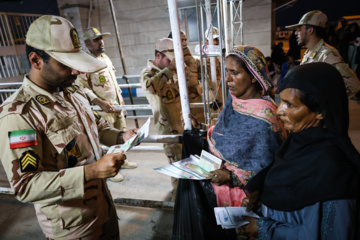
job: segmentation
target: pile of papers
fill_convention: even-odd
[[[214,209],[216,220],[218,225],[220,225],[225,229],[236,228],[240,227],[249,223],[248,221],[244,221],[241,216],[247,216],[256,218],[260,218],[258,215],[253,212],[248,212],[246,211],[246,207],[216,207]]]
[[[177,178],[189,179],[194,180],[200,180],[209,179],[213,177],[209,172],[213,171],[220,168],[222,161],[221,159],[203,150],[200,157],[198,156],[192,155],[188,158],[182,160],[160,168],[155,168],[155,170],[161,173]]]
[[[136,135],[123,144],[121,145],[117,145],[111,146],[107,152],[108,153],[116,153],[122,151],[124,151],[124,153],[131,149],[133,147],[137,145],[146,138],[147,138],[149,134],[149,129],[151,120],[149,117],[148,119],[144,125],[139,129]]]

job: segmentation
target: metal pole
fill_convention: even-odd
[[[205,64],[203,64],[203,60],[204,58],[202,56],[201,61],[201,66],[204,67],[205,73],[204,75],[205,79],[205,92],[207,97],[206,100],[205,106],[207,109],[207,116],[205,116],[206,124],[210,125],[211,121],[210,108],[209,91],[208,80],[211,79],[208,72],[207,64],[207,60],[205,57]],[[203,37],[202,39],[204,46],[206,41],[204,25],[204,15],[203,17],[204,8],[202,0],[199,0],[200,8],[201,9],[200,13],[201,21],[200,20],[201,26],[201,32]],[[201,44],[201,51],[200,51],[202,54],[202,48],[203,46]]]
[[[203,43],[201,38],[203,34],[202,27],[202,22],[200,16],[201,16],[200,11],[200,0],[196,0],[196,11],[197,15],[198,33],[199,42],[200,54],[200,59],[201,79],[203,91],[203,101],[205,105],[204,108],[205,123],[208,123],[207,118],[208,120],[208,105],[209,99],[207,81],[205,77],[204,76],[204,71],[203,66],[204,66],[203,62],[202,47]]]
[[[231,40],[231,49],[234,45],[235,38],[234,35],[234,22],[233,24],[234,18],[234,1],[232,0],[230,2],[230,22],[231,26],[230,30]]]
[[[7,26],[7,28],[9,32],[11,43],[11,44],[15,51],[17,63],[18,63],[19,69],[20,74],[22,74],[22,70],[20,66],[21,66],[21,65],[18,52],[17,48],[15,44],[14,38],[10,27],[8,19],[8,15],[6,13],[5,18],[5,22]]]
[[[221,89],[222,93],[222,100],[223,106],[226,102],[227,97],[226,92],[225,74],[224,67],[224,56],[222,52],[223,43],[223,39],[222,36],[224,35],[224,31],[225,27],[221,27],[226,25],[226,18],[224,22],[224,10],[223,12],[224,7],[222,5],[223,1],[222,0],[218,0],[218,25],[221,26],[220,31],[220,44],[221,48],[220,59],[221,79],[220,83],[222,87]],[[224,0],[225,2],[226,5],[226,0]]]
[[[188,116],[190,113],[189,101],[187,89],[185,72],[184,65],[183,49],[181,44],[180,37],[180,31],[178,11],[177,4],[176,0],[168,0],[169,14],[172,34],[173,40],[176,65],[178,81],[180,93],[181,105],[182,109],[182,113],[185,125],[184,130],[192,130],[191,121]]]
[[[122,46],[120,38],[120,36],[116,19],[114,8],[112,0],[109,0],[110,9],[112,14],[113,21],[115,29],[117,41],[118,46],[122,64],[124,75],[127,75],[127,69],[126,71],[125,61],[123,55]],[[132,95],[131,90],[132,89],[128,88],[129,96],[131,104],[134,104]],[[136,128],[139,128],[139,125],[137,119],[135,119],[135,122]],[[133,115],[136,116],[136,112],[137,111],[133,110]],[[127,79],[125,79],[127,84],[129,84],[129,80]]]
[[[223,2],[223,9],[224,23],[225,47],[226,53],[225,51],[226,56],[231,48],[231,41],[229,37],[229,30],[230,20],[228,14],[227,0],[222,0]]]
[[[214,45],[213,40],[213,31],[211,6],[211,0],[205,0],[206,19],[207,21],[208,36],[206,36],[208,40],[208,44],[212,46]],[[213,93],[213,102],[216,98],[217,94],[216,95],[217,84],[216,73],[215,58],[211,57],[210,58],[210,64],[211,78]]]
[[[92,12],[93,4],[93,0],[89,0],[90,2],[90,6],[88,18],[88,23],[87,28],[90,28],[91,26],[91,20]]]
[[[242,14],[243,8],[243,0],[240,0],[240,11],[239,9],[240,22],[241,40],[240,45],[244,45],[243,29],[243,18]]]

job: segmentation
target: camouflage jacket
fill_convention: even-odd
[[[103,155],[99,140],[106,145],[114,145],[120,131],[109,127],[109,123],[91,111],[90,106],[84,93],[76,86],[70,87],[60,92],[51,94],[33,83],[25,76],[22,87],[5,101],[0,107],[0,137],[4,140],[0,147],[0,157],[10,183],[15,192],[15,197],[22,202],[31,202],[35,204],[35,208],[39,223],[46,236],[55,239],[72,239],[85,237],[91,235],[99,237],[102,231],[102,226],[108,219],[109,210],[112,205],[112,199],[104,179],[97,179],[86,182],[84,178],[84,165],[94,163]]]
[[[353,96],[360,91],[360,82],[354,73],[343,60],[338,51],[333,47],[327,44],[321,39],[316,45],[312,51],[308,49],[304,54],[301,64],[305,64],[313,62],[324,62],[332,65],[339,71],[343,78],[347,91],[347,93],[349,98]]]

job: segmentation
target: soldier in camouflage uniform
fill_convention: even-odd
[[[175,71],[176,68],[174,56],[174,52],[172,39],[164,38],[157,41],[155,48],[155,60],[149,60],[147,65],[140,75],[140,82],[153,111],[155,126],[159,134],[165,135],[174,134],[179,134],[183,133],[183,128],[181,120],[181,106],[179,88]],[[171,144],[164,144],[165,153],[170,163],[181,160],[181,144],[177,143],[173,143]],[[174,197],[177,186],[177,179],[172,178],[172,184],[174,190],[173,195]]]
[[[115,69],[110,59],[104,52],[105,51],[104,46],[103,36],[107,36],[111,33],[100,33],[95,27],[89,27],[84,33],[84,41],[90,53],[99,60],[105,63],[107,67],[99,71],[92,73],[84,73],[79,75],[76,82],[85,93],[92,104],[100,106],[102,110],[101,117],[110,122],[112,126],[120,130],[126,130],[127,127],[124,115],[124,111],[114,109],[113,105],[125,105],[123,98],[121,94],[121,90],[116,79]],[[125,168],[132,169],[137,167],[136,163],[126,160],[122,167]],[[108,179],[115,182],[121,182],[124,178],[120,172],[114,177]]]
[[[301,64],[305,64],[313,62],[324,62],[333,65],[341,74],[345,83],[346,88],[347,92],[349,98],[353,96],[360,91],[360,82],[354,73],[343,60],[338,51],[333,47],[329,45],[324,42],[325,29],[328,19],[326,15],[320,11],[316,10],[307,13],[302,17],[298,24],[285,27],[292,30],[296,29],[297,40],[299,45],[307,47],[306,53],[305,51]]]
[[[199,67],[200,66],[200,62],[192,56],[191,52],[188,46],[188,41],[185,32],[180,31],[180,35],[181,43],[183,48],[183,52],[185,65],[185,71],[187,87],[188,91],[189,103],[203,103],[202,96],[203,91],[201,82],[199,82],[201,71]],[[200,108],[191,108],[190,111],[193,116],[200,122],[205,122],[204,113],[204,108],[202,107]],[[172,33],[171,31],[167,38],[172,38]]]
[[[23,202],[30,202],[34,203],[38,221],[47,239],[119,239],[119,231],[116,211],[105,178],[115,176],[126,158],[122,153],[103,155],[99,140],[106,145],[112,145],[122,143],[133,135],[131,129],[125,132],[110,127],[109,123],[92,111],[85,95],[77,86],[72,86],[79,72],[95,72],[107,66],[79,49],[80,45],[76,30],[68,20],[57,16],[42,16],[31,24],[26,35],[26,42],[27,54],[31,67],[29,74],[25,75],[22,87],[6,100],[0,107],[0,136],[3,141],[0,147],[0,157],[9,181],[17,199]]]

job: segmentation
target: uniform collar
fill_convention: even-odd
[[[317,54],[324,44],[324,40],[322,38],[315,46],[312,51],[309,50],[308,49],[306,54],[308,58],[314,59]]]
[[[36,96],[41,95],[43,95],[47,97],[52,101],[56,101],[56,98],[50,93],[44,89],[40,87],[33,82],[28,78],[28,75],[25,75],[24,78],[23,82],[23,86],[22,86],[24,91],[31,96],[36,99]]]
[[[43,105],[46,105],[51,103],[52,102],[56,102],[60,104],[61,106],[65,107],[67,106],[63,97],[59,97],[60,95],[56,93],[51,93],[40,87],[30,80],[26,74],[24,78],[22,87],[24,91],[38,102]],[[64,89],[64,94],[71,92],[73,92],[68,89]],[[76,90],[74,92],[78,89],[74,87],[72,87]],[[54,96],[57,95],[58,97]]]

